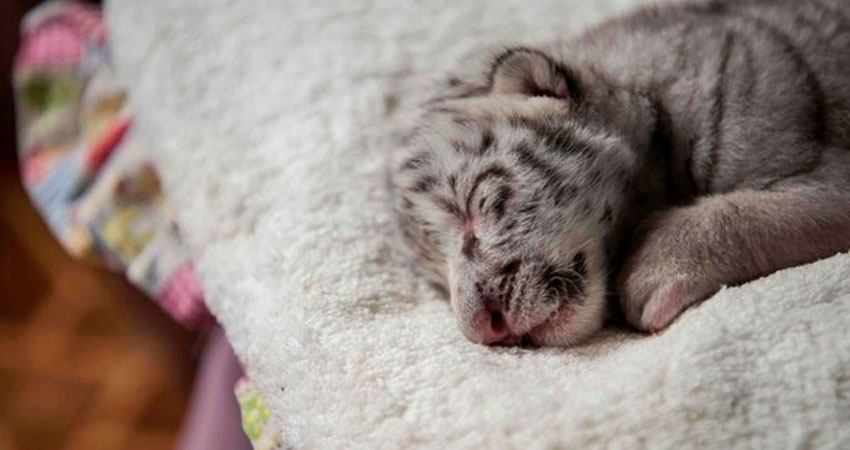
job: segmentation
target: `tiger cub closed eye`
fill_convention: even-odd
[[[850,5],[843,1],[806,1],[740,2],[712,1],[646,9],[604,24],[575,39],[537,48],[521,47],[503,49],[472,75],[451,78],[422,109],[420,120],[394,155],[391,178],[401,230],[425,273],[447,292],[461,331],[472,341],[488,344],[570,345],[591,335],[602,327],[608,294],[616,297],[628,321],[640,330],[659,331],[686,308],[710,296],[724,285],[743,283],[776,270],[822,258],[850,247]]]

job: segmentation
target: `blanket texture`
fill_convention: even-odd
[[[587,344],[576,348],[531,350],[485,347],[469,343],[457,330],[449,308],[411,270],[396,247],[384,176],[384,162],[394,146],[385,129],[422,90],[432,75],[453,66],[474,48],[508,42],[532,42],[573,33],[640,2],[627,0],[451,1],[354,0],[346,2],[255,0],[112,0],[108,5],[118,65],[139,116],[139,131],[154,143],[155,160],[191,248],[208,301],[271,411],[270,424],[294,448],[687,448],[850,448],[850,276],[850,256],[844,254],[723,291],[685,314],[668,330],[653,337],[608,330]]]

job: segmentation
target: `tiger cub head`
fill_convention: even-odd
[[[452,78],[426,107],[394,158],[391,177],[402,233],[430,278],[447,292],[461,331],[472,341],[487,344],[519,344],[564,346],[578,342],[601,328],[605,314],[609,262],[633,171],[637,163],[636,148],[646,145],[651,126],[639,126],[641,114],[651,117],[651,105],[643,96],[615,88],[587,71],[578,71],[539,49],[513,48],[494,56],[477,80],[462,82]]]

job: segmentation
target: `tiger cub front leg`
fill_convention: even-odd
[[[850,249],[850,194],[825,187],[801,187],[772,191],[740,191],[703,198],[694,205],[671,209],[649,220],[635,241],[618,278],[618,288],[621,305],[629,322],[641,330],[655,332],[667,326],[686,308],[716,293],[722,286],[742,283],[784,268],[817,260]]]

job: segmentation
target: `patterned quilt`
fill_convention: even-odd
[[[187,251],[163,194],[145,142],[133,135],[132,114],[126,102],[126,93],[114,74],[107,31],[99,7],[73,2],[60,1],[45,3],[29,13],[22,23],[22,44],[15,61],[13,78],[17,106],[20,168],[25,188],[52,232],[69,253],[79,258],[124,272],[130,281],[146,293],[178,322],[191,329],[205,329],[216,323],[205,304]],[[243,379],[235,389],[243,410],[243,427],[256,448],[272,448],[277,440],[263,433],[268,413],[249,380]]]

